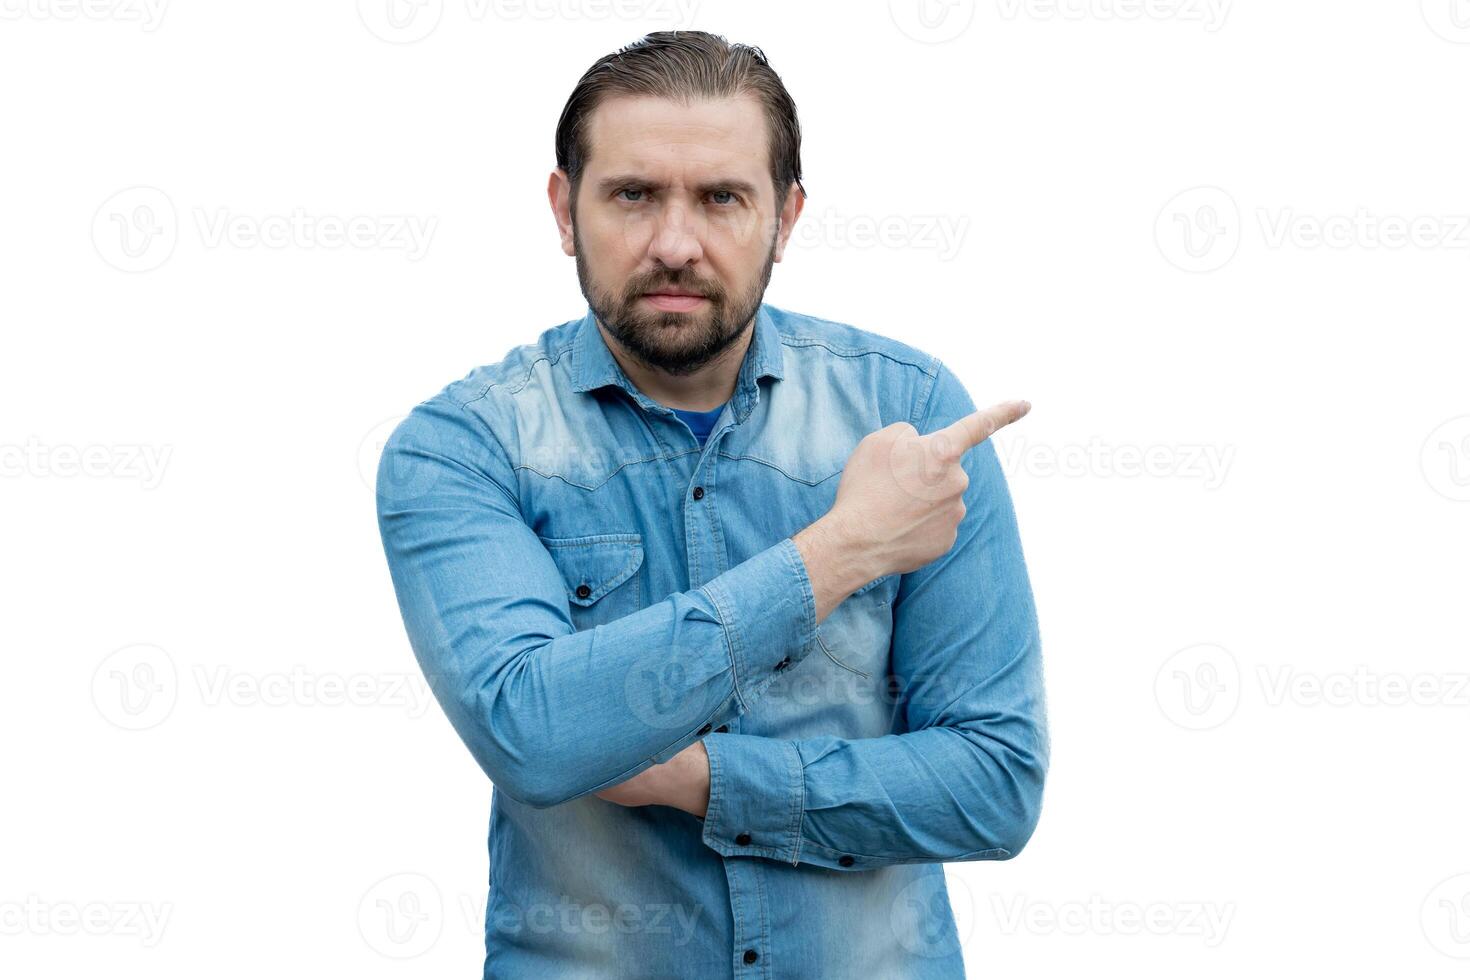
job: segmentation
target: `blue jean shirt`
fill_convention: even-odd
[[[966,510],[951,551],[919,569],[866,582],[818,624],[811,582],[792,537],[831,508],[845,462],[863,435],[900,420],[930,433],[975,409],[964,385],[935,357],[882,335],[763,304],[731,398],[703,446],[677,414],[638,391],[611,355],[590,310],[451,384],[414,408],[386,442],[377,481],[379,529],[411,647],[444,712],[492,784],[484,977],[962,978],[962,952],[940,862],[1011,859],[1026,845],[1038,820],[1049,754],[1039,630],[1012,502],[991,442],[966,453]],[[703,819],[668,806],[624,807],[592,795],[676,754],[700,738],[708,751],[711,796]]]

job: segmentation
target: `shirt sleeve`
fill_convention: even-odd
[[[625,780],[651,764],[666,761],[714,725],[733,719],[761,697],[777,676],[782,653],[793,665],[808,656],[815,644],[815,601],[804,563],[790,536],[691,591],[676,594],[614,621],[576,632],[571,619],[565,581],[545,545],[522,516],[513,461],[491,424],[494,413],[477,414],[445,391],[415,408],[387,440],[377,473],[377,520],[397,599],[415,657],[452,725],[496,788],[533,807],[551,806]]]
[[[1038,623],[1011,498],[993,444],[988,440],[966,453],[962,462],[969,479],[956,542],[946,555],[902,577],[893,608],[891,670],[899,689],[896,734],[860,739],[826,736],[787,740],[733,733],[715,733],[704,738],[710,765],[710,798],[702,833],[705,844],[724,855],[750,855],[853,871],[893,864],[1011,858],[1023,849],[1038,822],[1050,752]],[[961,382],[941,364],[917,430],[928,434],[975,409]]]

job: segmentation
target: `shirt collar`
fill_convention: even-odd
[[[609,385],[619,386],[645,408],[666,412],[670,410],[654,402],[636,388],[617,362],[597,326],[595,315],[590,306],[577,328],[573,346],[572,381],[575,391],[587,392]],[[784,351],[780,335],[768,306],[763,302],[757,309],[753,336],[740,370],[732,400],[737,419],[742,422],[757,399],[759,379],[766,377],[782,379],[784,375]]]

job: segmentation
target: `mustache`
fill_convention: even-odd
[[[630,297],[636,298],[645,294],[667,290],[673,290],[689,293],[696,293],[707,298],[717,298],[723,294],[717,287],[709,287],[696,283],[674,282],[659,282],[646,284],[635,287],[630,292]]]

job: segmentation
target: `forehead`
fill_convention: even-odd
[[[766,122],[762,108],[755,96],[744,94],[730,98],[693,100],[688,103],[654,96],[611,96],[598,105],[589,118],[586,130],[589,150],[588,176],[612,173],[641,173],[653,178],[689,176],[719,176],[743,178],[757,184],[768,169]]]

